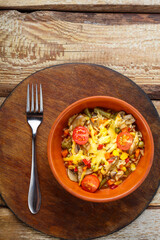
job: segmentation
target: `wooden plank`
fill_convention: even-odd
[[[15,86],[22,80],[36,71],[49,66],[57,64],[76,62],[87,62],[99,64],[109,67],[127,76],[139,85],[153,99],[160,99],[160,53],[160,15],[154,14],[95,14],[89,13],[85,14],[79,13],[45,12],[35,12],[28,14],[15,11],[6,11],[0,13],[0,97],[6,97]]]
[[[59,0],[48,0],[47,2],[44,0],[27,0],[29,1],[23,0],[14,0],[16,1],[8,0],[0,0],[0,8],[3,9],[13,9],[34,10],[44,10],[75,11],[83,11],[90,12],[88,11],[97,12],[150,12],[154,13],[156,12],[160,12],[160,4],[159,0],[123,0],[124,1],[118,0],[107,0],[109,1],[103,0],[69,0],[65,1]]]
[[[149,207],[154,208],[155,207],[159,207],[160,209],[160,186],[157,192],[149,206]]]
[[[0,107],[6,98],[4,97],[0,97]]]
[[[159,188],[155,196],[152,201],[149,205],[149,207],[153,208],[156,207],[160,207],[160,188]],[[0,195],[0,206],[6,206],[6,204],[1,197]]]
[[[152,101],[154,105],[157,110],[159,115],[160,115],[160,101]],[[4,102],[6,98],[4,97],[0,97],[0,106],[1,106],[3,102]]]
[[[119,231],[105,237],[106,236],[97,239],[102,240],[115,240],[119,239],[128,240],[143,239],[158,240],[160,235],[160,230],[159,226],[160,220],[160,209],[148,209],[143,212],[136,220],[129,225]],[[27,226],[16,218],[15,216],[9,209],[5,208],[0,208],[0,239],[10,240],[11,239],[21,240],[23,239],[30,240],[34,239],[35,240],[50,240],[48,239],[55,240],[60,238],[55,238],[44,234],[37,231]]]
[[[152,101],[154,105],[157,110],[157,111],[160,116],[160,101]]]
[[[155,196],[149,206],[150,208],[159,207],[160,209],[160,188],[159,188]],[[6,204],[1,197],[0,195],[0,208],[2,206],[6,206]]]

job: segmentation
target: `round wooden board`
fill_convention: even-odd
[[[0,114],[1,123],[0,128],[1,139],[0,172],[0,191],[2,196],[6,203],[19,219],[38,230],[56,237],[68,239],[85,239],[98,237],[106,235],[118,230],[132,222],[146,208],[153,197],[158,187],[160,179],[160,147],[159,136],[160,124],[158,114],[152,103],[144,92],[135,84],[127,78],[116,72],[104,67],[91,64],[66,64],[50,67],[38,72],[30,76],[18,85],[3,104]],[[153,134],[155,145],[155,152],[153,165],[147,178],[141,186],[134,192],[130,195],[120,200],[108,203],[96,203],[86,202],[71,195],[62,188],[55,180],[50,170],[47,158],[47,140],[50,129],[54,121],[60,113],[63,110],[70,104],[79,99],[95,95],[106,95],[116,97],[126,101],[138,109],[146,119],[149,124]],[[41,209],[38,214],[32,215],[29,211],[27,203],[27,199],[30,175],[31,161],[31,131],[26,119],[25,111],[26,99],[26,91],[28,83],[42,83],[43,87],[44,109],[44,120],[38,131],[37,142],[37,153],[38,169],[42,199]]]

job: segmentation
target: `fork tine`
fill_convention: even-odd
[[[35,111],[38,112],[38,96],[37,83],[36,85],[36,107]]]
[[[26,112],[29,112],[30,110],[30,100],[29,89],[29,85],[28,83],[27,90],[27,101],[26,108]]]
[[[44,112],[43,111],[43,100],[42,89],[42,85],[40,83],[40,113]]]
[[[31,112],[34,112],[34,92],[33,83],[32,86],[32,94],[31,107]]]

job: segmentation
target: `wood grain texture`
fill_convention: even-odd
[[[50,10],[69,11],[98,12],[147,12],[151,13],[160,12],[160,4],[159,0],[133,0],[135,1],[129,0],[107,0],[109,1],[101,0],[64,0],[66,1],[58,0],[48,0],[47,2],[44,0],[27,0],[29,1],[23,0],[13,0],[15,1],[9,0],[0,0],[0,8],[3,9],[12,9],[33,10]]]
[[[2,105],[6,98],[4,97],[0,97],[0,107]]]
[[[0,173],[0,189],[3,197],[8,205],[20,219],[39,230],[57,237],[71,239],[85,239],[91,237],[93,238],[105,235],[125,226],[139,215],[148,205],[158,187],[160,175],[158,131],[159,133],[159,119],[155,109],[145,94],[139,88],[126,78],[113,71],[96,65],[72,64],[61,65],[46,69],[38,72],[21,83],[7,100],[1,109],[1,127],[0,131],[1,135],[1,156]],[[101,204],[86,202],[74,197],[65,191],[54,179],[49,168],[47,160],[47,141],[50,128],[55,119],[63,109],[71,103],[81,98],[94,95],[108,95],[120,98],[135,106],[143,115],[150,125],[156,144],[154,160],[151,170],[147,178],[137,190],[128,196],[120,200],[114,202]],[[37,155],[40,185],[42,194],[42,205],[38,214],[33,216],[29,211],[27,205],[27,197],[30,173],[31,146],[29,126],[27,125],[25,114],[26,90],[28,82],[41,82],[43,86],[44,104],[45,111],[43,124],[41,126],[38,133]],[[129,98],[126,94],[126,90],[133,93]],[[120,80],[121,84],[117,90],[114,90]],[[84,87],[89,85],[89,91]],[[61,89],[66,89],[63,95]],[[113,78],[113,83],[109,80]],[[134,101],[137,97],[137,102]]]
[[[152,101],[152,102],[157,110],[157,111],[160,117],[160,101]],[[1,106],[6,99],[5,97],[0,97],[0,108]]]
[[[155,196],[152,201],[149,205],[149,207],[160,207],[160,186]],[[160,101],[152,101],[154,105],[158,112],[158,113],[160,117]],[[0,197],[0,206],[6,206],[5,202],[2,200],[1,195]],[[6,98],[4,98],[0,97],[0,105],[3,103]]]
[[[28,14],[15,11],[6,11],[0,13],[0,96],[5,98],[18,83],[32,73],[45,67],[57,64],[69,62],[87,62],[100,64],[111,68],[127,76],[139,85],[149,95],[151,99],[160,99],[160,33],[160,14],[110,14],[49,12],[35,12]]]
[[[112,234],[108,236],[98,238],[98,240],[118,240],[116,239],[123,240],[129,240],[127,239],[133,240],[137,239],[150,240],[159,240],[160,232],[159,224],[160,220],[160,209],[148,209],[132,223],[121,230]],[[60,240],[60,238],[57,238],[51,237],[47,235],[34,230],[34,229],[27,226],[16,218],[15,216],[9,209],[5,208],[0,208],[0,239],[4,240],[14,240],[12,239],[21,240]]]
[[[6,205],[2,198],[1,197],[0,195],[0,207],[6,206]]]
[[[154,105],[158,112],[158,113],[160,117],[160,101],[152,101]]]
[[[156,207],[160,208],[160,186],[155,196],[149,206],[149,207],[153,208],[151,207]]]

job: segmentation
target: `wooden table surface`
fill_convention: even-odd
[[[0,10],[0,103],[2,103],[16,85],[21,81],[32,73],[43,68],[57,64],[73,62],[83,62],[100,64],[111,68],[123,74],[131,79],[141,87],[148,95],[160,114],[160,14],[154,14],[160,12],[160,1],[143,0],[135,1],[124,0],[110,1],[81,1],[72,0],[68,1],[48,1],[44,4],[45,1],[4,1],[0,0],[0,9],[13,9],[24,10],[21,12],[14,10]],[[131,239],[160,240],[160,188],[147,209],[133,222],[128,226],[121,230],[108,236],[99,239],[103,240],[122,239]],[[27,226],[19,220],[14,215],[0,197],[0,239],[10,240],[15,239],[34,239],[41,240],[54,238],[38,232]],[[43,11],[28,12],[23,12],[31,9],[38,10],[43,9]],[[116,13],[96,13],[96,11],[107,12],[118,12]],[[54,10],[63,10],[64,12],[53,11]],[[82,11],[81,13],[67,11]],[[125,11],[127,13],[117,13]]]

